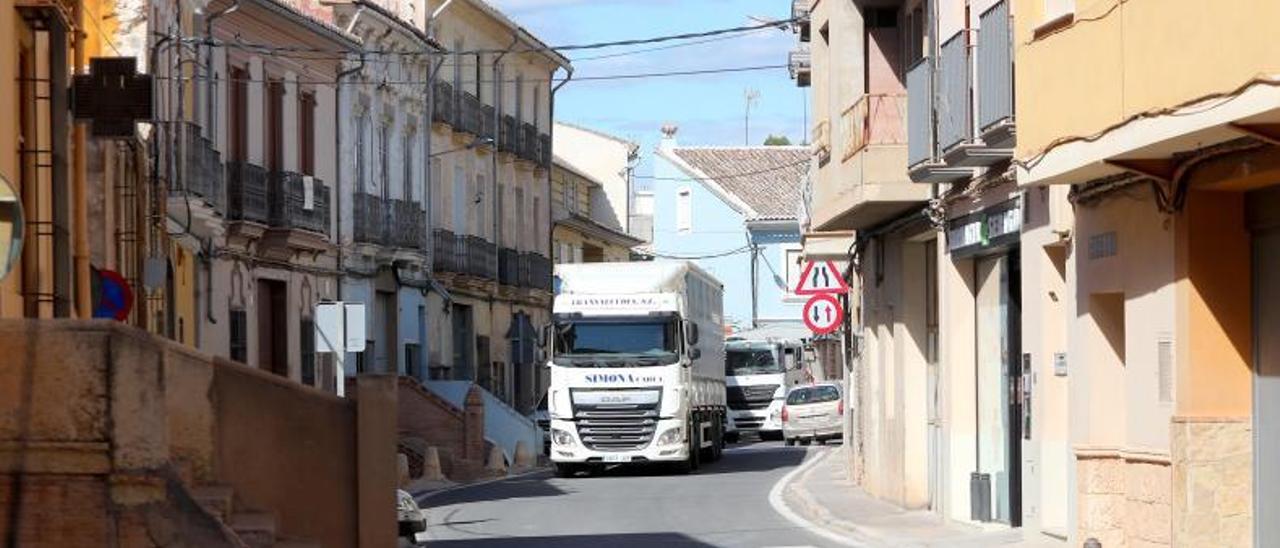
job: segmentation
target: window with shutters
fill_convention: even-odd
[[[299,151],[298,164],[300,173],[304,175],[315,175],[315,120],[316,102],[315,93],[299,93],[298,129],[299,133],[298,141]]]

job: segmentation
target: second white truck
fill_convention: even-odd
[[[548,334],[551,352],[548,409],[550,420],[550,458],[563,478],[616,463],[671,463],[684,473],[697,468],[702,461],[719,459],[723,449],[726,412],[724,364],[723,295],[722,283],[690,262],[650,262],[574,264],[556,265],[557,285],[553,306],[553,321]]]
[[[729,419],[726,425],[728,442],[736,442],[743,433],[758,434],[761,439],[783,439],[781,412],[786,391],[792,387],[808,381],[804,363],[804,327],[787,329],[780,326],[747,331],[736,334],[727,341],[725,366]]]

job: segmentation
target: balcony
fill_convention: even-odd
[[[393,199],[388,201],[391,210],[390,221],[391,230],[390,237],[390,244],[400,248],[423,249],[426,240],[425,225],[425,211],[419,202],[408,200]]]
[[[1016,143],[1013,120],[1014,96],[1012,45],[1012,22],[1009,10],[1008,0],[1002,0],[980,15],[980,23],[977,52],[978,64],[977,69],[979,86],[978,103],[978,125],[982,142],[988,147],[996,149],[1012,149]]]
[[[912,181],[923,183],[942,183],[955,181],[969,177],[973,174],[973,169],[949,166],[939,158],[935,136],[938,125],[934,108],[933,59],[926,57],[910,68],[906,74],[908,97],[908,115],[907,119],[908,147],[907,160],[908,174]]]
[[[451,272],[458,273],[465,272],[465,244],[464,240],[450,231],[442,229],[435,229],[432,236],[433,240],[433,251],[434,255],[433,270],[437,272]]]
[[[550,135],[546,134],[541,134],[539,137],[539,165],[545,169],[550,167],[552,163],[553,152],[552,145],[552,141]]]
[[[326,185],[313,177],[291,172],[275,172],[270,174],[268,191],[269,213],[269,224],[274,228],[303,230],[323,235],[329,235],[330,207],[330,191]]]
[[[902,145],[908,143],[905,124],[907,116],[907,97],[903,95],[889,94],[869,94],[862,97],[841,114],[842,141],[842,160],[846,160],[871,145]]]
[[[218,213],[225,211],[225,200],[223,195],[225,183],[224,170],[220,153],[214,149],[213,142],[201,135],[201,127],[191,123],[184,123],[183,148],[184,163],[182,167],[182,182],[191,197],[197,197]]]
[[[266,225],[269,219],[267,173],[264,168],[246,162],[232,162],[227,164],[227,192],[228,196],[227,213],[228,220],[253,222]]]
[[[460,96],[459,112],[460,122],[455,129],[477,136],[481,136],[482,126],[481,102],[476,96],[466,92],[462,92]]]
[[[466,269],[466,274],[484,280],[494,280],[497,273],[497,252],[496,245],[479,236],[469,235],[463,238],[463,247],[465,255]]]
[[[535,163],[539,160],[538,151],[539,145],[537,128],[532,124],[528,123],[524,123],[521,127],[521,132],[518,146],[519,150],[518,157]]]
[[[387,205],[385,201],[379,196],[362,192],[353,193],[353,237],[356,242],[383,245],[388,241]]]
[[[519,134],[519,126],[515,118],[510,115],[505,115],[501,118],[498,139],[498,146],[500,151],[518,154]]]
[[[863,230],[887,221],[928,199],[929,187],[912,184],[906,176],[908,137],[907,131],[909,99],[901,94],[867,94],[858,98],[842,110],[837,135],[840,147],[840,162],[829,162],[820,167],[811,200],[812,208],[811,226],[814,231]],[[815,132],[815,145],[828,142],[833,135],[820,123]]]
[[[485,139],[491,139],[495,144],[497,139],[496,128],[495,126],[497,121],[495,119],[496,111],[494,106],[490,105],[482,105],[480,111],[480,132],[479,137]]]
[[[514,287],[519,285],[519,264],[520,254],[517,250],[509,248],[503,248],[499,251],[498,260],[498,270],[499,284]]]
[[[525,288],[546,291],[551,291],[553,266],[549,259],[539,254],[531,252],[521,253],[519,260],[519,276],[520,286]]]
[[[437,123],[452,125],[456,124],[456,113],[453,86],[447,82],[437,81],[434,85],[433,93],[434,107],[432,113],[432,120]]]
[[[791,78],[796,81],[798,87],[807,87],[810,85],[811,67],[811,57],[810,50],[806,47],[802,47],[791,51],[788,55],[788,68]]]
[[[969,53],[964,33],[960,33],[942,44],[938,63],[937,118],[937,148],[944,153],[970,138],[971,120]]]
[[[793,32],[799,34],[799,38],[801,42],[810,42],[810,18],[812,5],[814,0],[793,0],[791,7],[791,18],[797,21],[792,26]]]
[[[815,125],[812,130],[811,147],[813,153],[817,158],[820,164],[824,164],[829,161],[831,148],[830,125],[828,121],[822,120]]]

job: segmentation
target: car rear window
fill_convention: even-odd
[[[807,387],[794,390],[788,395],[786,404],[795,405],[835,401],[839,399],[839,391],[833,386],[817,386],[815,387]]]

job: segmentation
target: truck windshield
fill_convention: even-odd
[[[783,367],[776,360],[772,351],[766,348],[746,349],[737,349],[731,348],[726,350],[726,376],[783,373]]]
[[[670,362],[676,358],[679,348],[679,322],[673,319],[646,319],[619,321],[564,321],[556,324],[555,346],[556,362],[565,365],[585,367],[657,365]]]

